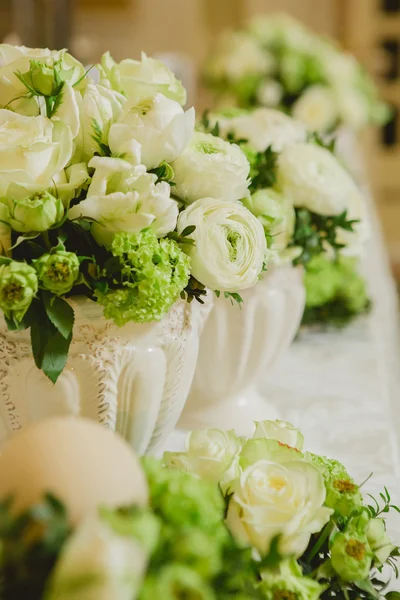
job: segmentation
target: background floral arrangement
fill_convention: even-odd
[[[179,297],[202,300],[206,287],[230,295],[255,284],[268,258],[262,224],[237,200],[248,192],[250,165],[240,148],[213,138],[214,143],[223,147],[218,161],[209,161],[215,149],[194,133],[195,109],[183,110],[187,91],[163,64],[143,54],[140,61],[124,60],[118,64],[106,53],[97,67],[101,82],[95,85],[81,64],[66,52],[0,45],[0,212],[2,255],[0,259],[0,306],[10,330],[17,331],[29,328],[35,363],[54,383],[65,366],[73,331],[74,311],[66,299],[79,294],[102,305],[105,317],[119,326],[131,321],[140,323],[160,320]]]
[[[3,600],[92,600],[174,600],[280,599],[311,600],[322,598],[377,598],[398,599],[396,593],[386,593],[386,580],[381,572],[384,564],[396,570],[394,560],[400,553],[386,532],[385,513],[399,508],[392,505],[387,490],[381,495],[380,505],[374,499],[369,506],[363,501],[359,487],[339,462],[302,451],[303,436],[287,422],[258,422],[252,439],[239,438],[231,431],[210,430],[193,432],[188,436],[185,453],[165,453],[164,463],[155,459],[143,459],[143,464],[149,489],[149,506],[128,506],[115,509],[102,507],[72,523],[67,508],[49,493],[41,501],[20,512],[14,511],[12,497],[0,501],[0,587]]]
[[[291,260],[295,264],[302,264],[306,270],[305,284],[307,292],[307,305],[303,323],[342,325],[367,309],[369,304],[364,281],[357,271],[357,259],[362,253],[364,243],[368,236],[368,225],[362,196],[352,178],[334,155],[334,143],[324,144],[316,134],[308,134],[303,124],[274,109],[259,108],[254,110],[232,109],[206,114],[200,125],[203,130],[211,132],[239,145],[246,155],[251,165],[250,193],[241,201],[262,222],[269,247],[278,262]]]
[[[231,104],[246,107],[258,105],[281,109],[302,121],[314,131],[327,132],[332,131],[340,125],[346,125],[353,129],[363,128],[369,123],[382,124],[389,118],[389,108],[379,101],[377,91],[371,78],[353,56],[345,53],[331,41],[315,34],[288,15],[257,16],[241,30],[226,33],[220,40],[205,67],[205,79],[210,88],[214,90],[222,105]]]

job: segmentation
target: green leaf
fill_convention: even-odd
[[[195,225],[191,225],[184,228],[184,229],[181,234],[180,237],[186,237],[188,236],[195,231],[196,227]]]
[[[49,293],[43,293],[44,306],[48,317],[51,322],[61,334],[66,339],[71,336],[74,323],[74,312],[72,308],[64,299],[54,296]]]
[[[42,361],[42,369],[46,376],[55,384],[59,376],[63,370],[67,362],[69,348],[72,338],[72,333],[68,338],[64,338],[59,331],[55,331],[47,341]]]
[[[378,592],[374,587],[372,583],[368,580],[361,580],[363,581],[358,581],[354,582],[355,586],[359,589],[369,594],[372,598],[376,598],[378,600],[380,596]]]
[[[38,369],[42,369],[42,364],[46,346],[49,338],[55,330],[55,328],[49,320],[46,313],[43,305],[41,301],[37,300],[32,303],[35,313],[35,317],[32,321],[30,330],[32,351],[35,363]]]
[[[400,600],[400,592],[394,591],[390,592],[388,592],[385,597],[386,599],[387,600]]]

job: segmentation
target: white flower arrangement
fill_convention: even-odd
[[[306,124],[313,131],[328,132],[343,124],[357,131],[370,123],[382,124],[388,119],[390,112],[387,106],[379,101],[378,94],[371,78],[353,56],[344,52],[331,41],[314,33],[288,15],[277,14],[257,16],[238,32],[225,33],[210,56],[205,68],[205,80],[222,102],[244,107],[259,105],[283,110]],[[256,68],[256,56],[260,57]]]

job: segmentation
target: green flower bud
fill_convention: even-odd
[[[326,493],[326,498],[325,505],[335,510],[335,512],[341,516],[345,517],[349,516],[352,511],[362,505],[362,496],[358,487],[348,473],[344,466],[338,461],[317,455],[309,454],[308,456],[313,464],[319,468],[324,478]]]
[[[397,547],[392,544],[391,540],[386,531],[385,519],[380,518],[375,518],[370,520],[367,533],[367,538],[374,555],[374,564],[379,567],[385,563],[393,550]]]
[[[324,589],[317,581],[303,575],[300,566],[293,558],[282,563],[277,571],[266,571],[262,573],[263,582],[259,586],[265,600],[318,600]]]
[[[345,581],[356,581],[365,579],[368,577],[372,564],[372,553],[366,535],[350,528],[349,531],[340,532],[336,534],[331,542],[331,560],[332,566],[336,573]]]
[[[59,296],[63,295],[71,290],[79,275],[79,261],[75,253],[59,250],[53,253],[47,254],[34,261],[34,266],[37,272],[41,287]]]
[[[187,567],[179,564],[171,564],[159,570],[155,576],[147,578],[143,587],[141,595],[142,600],[153,600],[156,598],[163,598],[163,600],[177,600],[184,598],[187,600],[216,600],[215,595],[199,574]]]
[[[60,66],[58,62],[54,63],[51,58],[48,63],[34,60],[30,61],[30,69],[29,74],[33,89],[40,95],[50,97],[58,95],[61,90],[63,82],[59,75],[59,70]]]
[[[47,230],[56,223],[60,221],[64,214],[64,207],[61,199],[55,197],[47,192],[43,192],[18,200],[13,199],[8,201],[10,214],[9,222],[11,227],[16,231],[25,233],[30,232],[42,232]]]
[[[13,261],[0,267],[0,308],[8,319],[12,319],[18,324],[23,318],[38,290],[38,281],[35,269],[23,262]]]

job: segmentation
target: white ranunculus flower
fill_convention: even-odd
[[[295,226],[295,212],[292,202],[278,192],[271,188],[267,188],[258,190],[250,196],[243,200],[244,205],[260,220],[266,232],[272,239],[272,250],[282,251],[286,249],[292,239]]]
[[[65,545],[55,566],[46,595],[46,600],[113,600],[135,600],[140,590],[147,562],[147,554],[139,542],[129,536],[125,536],[115,533],[111,527],[96,517],[91,517],[81,524]]]
[[[7,110],[0,110],[0,196],[8,196],[8,189],[11,183],[28,184],[37,184],[43,189],[48,189],[51,185],[52,180],[68,165],[72,155],[73,145],[71,129],[62,122],[53,122],[43,116],[31,117],[20,115]]]
[[[173,193],[188,204],[202,198],[209,197],[229,201],[241,199],[248,194],[250,165],[243,151],[237,146],[210,134],[195,132],[189,145],[183,153],[173,163],[175,188]]]
[[[220,118],[218,114],[212,116],[212,121],[218,121],[221,133],[224,136],[230,132],[234,133],[236,139],[246,139],[252,148],[258,152],[263,152],[270,146],[275,152],[279,152],[285,147],[294,143],[305,141],[307,136],[307,132],[304,125],[281,112],[273,109],[264,108],[260,108],[253,111],[237,115],[230,118],[222,117]]]
[[[358,207],[364,202],[358,188],[350,175],[331,152],[314,143],[304,143],[290,146],[283,150],[278,159],[277,184],[282,193],[293,202],[294,206],[306,208],[315,213],[327,216],[338,215],[347,209],[349,218],[355,212],[353,207]]]
[[[301,451],[303,447],[304,439],[303,434],[290,423],[285,421],[280,420],[270,421],[266,420],[266,421],[255,422],[256,429],[252,439],[258,439],[263,438],[276,440],[282,444],[284,444]]]
[[[19,98],[23,95],[27,95],[28,90],[16,75],[17,72],[26,73],[30,68],[30,60],[40,61],[51,67],[58,61],[61,63],[64,78],[73,86],[82,80],[81,87],[85,85],[84,74],[85,76],[85,70],[82,64],[69,54],[66,50],[54,51],[47,49],[35,49],[22,46],[13,46],[6,44],[0,44],[0,107],[4,107],[9,106],[13,111],[30,116],[34,116],[39,114],[39,107],[35,98]]]
[[[131,146],[133,140],[141,145],[141,162],[149,169],[159,166],[161,162],[172,162],[181,154],[189,142],[193,134],[195,119],[194,109],[192,108],[185,112],[177,102],[157,93],[154,97],[128,103],[124,107],[117,123],[111,126],[109,134],[109,145],[113,154],[127,154],[126,160],[131,160]]]
[[[167,66],[160,61],[149,57],[143,52],[140,61],[129,59],[122,60],[120,63],[116,63],[112,58],[108,51],[102,58],[100,67],[101,78],[100,82],[106,87],[110,87],[115,90],[123,94],[129,99],[145,99],[161,93],[168,98],[177,102],[183,106],[186,102],[186,91],[184,87]]]
[[[99,143],[108,145],[108,136],[111,125],[116,122],[126,101],[125,97],[118,93],[103,86],[89,83],[82,97],[79,108],[80,118],[80,132],[77,142],[77,153],[78,158],[87,162],[97,153],[100,152]]]
[[[255,217],[239,202],[231,202],[209,198],[204,198],[196,201],[180,213],[178,221],[178,234],[182,233],[187,226],[196,226],[190,237],[196,241],[194,245],[187,246],[187,251],[191,258],[191,270],[194,277],[201,283],[212,290],[234,292],[251,287],[256,284],[259,278],[267,252],[264,230],[259,220]]]
[[[148,227],[152,228],[158,237],[163,237],[169,232],[175,229],[178,215],[178,207],[176,202],[170,198],[170,186],[165,182],[155,183],[158,176],[146,173],[144,167],[137,167],[135,173],[130,164],[120,159],[96,157],[88,164],[95,172],[86,199],[70,209],[68,216],[72,220],[81,217],[86,217],[96,220],[91,229],[93,236],[100,245],[108,246],[112,241],[114,234],[118,232],[138,232]]]
[[[283,86],[279,82],[274,80],[270,80],[262,84],[257,93],[257,99],[260,104],[267,107],[274,108],[278,107],[282,99],[284,91]]]
[[[326,498],[324,480],[318,468],[302,460],[290,460],[286,462],[276,462],[272,460],[259,460],[245,469],[233,487],[234,493],[229,503],[227,518],[227,524],[233,534],[237,539],[254,547],[262,554],[268,552],[272,539],[279,534],[281,538],[281,551],[299,557],[306,549],[312,534],[320,531],[329,520],[332,510],[323,506]]]
[[[262,76],[272,72],[274,65],[274,60],[271,54],[266,50],[255,40],[251,36],[244,32],[228,32],[221,37],[217,46],[207,66],[207,74],[212,78],[218,79],[223,78],[233,82],[237,82],[248,76]]]
[[[240,451],[242,446],[242,440],[238,438],[233,430],[229,431],[225,431],[216,429],[194,431],[190,432],[186,440],[186,452],[178,453],[168,452],[164,453],[164,463],[170,468],[191,472],[203,479],[218,483],[229,468]]]
[[[339,117],[338,107],[338,103],[334,93],[331,88],[321,85],[315,85],[308,88],[299,98],[293,106],[292,113],[293,117],[306,125],[311,131],[320,131],[324,132],[329,130],[334,127]]]

